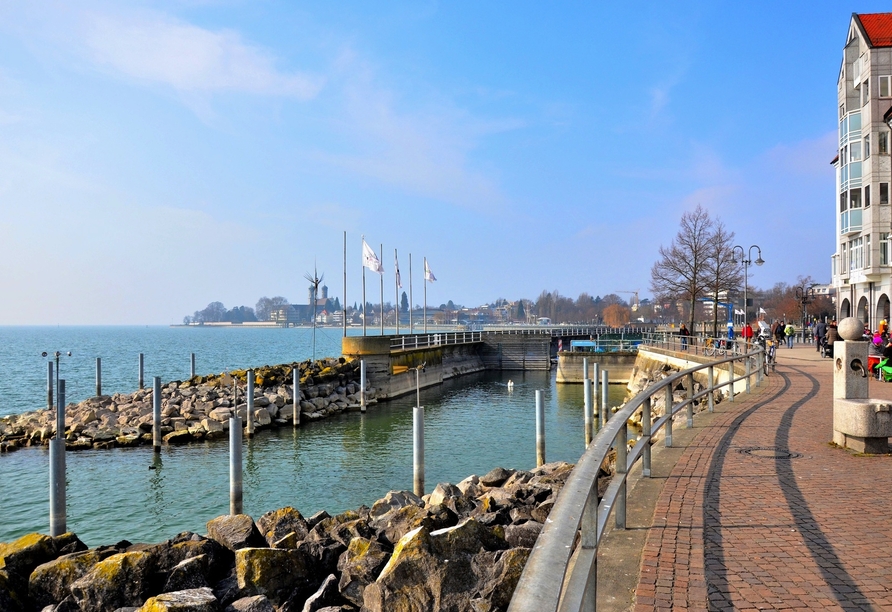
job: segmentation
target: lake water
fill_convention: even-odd
[[[95,356],[102,356],[104,393],[136,389],[138,352],[145,352],[146,380],[157,374],[165,381],[189,377],[189,352],[196,352],[198,374],[307,359],[312,353],[312,329],[217,329],[149,327],[0,328],[0,415],[41,407],[45,397],[46,359],[40,357],[40,351],[72,351],[72,357],[62,357],[62,370],[71,402],[86,398],[95,392]],[[412,489],[412,410],[414,395],[372,406],[367,414],[351,413],[301,426],[261,432],[244,447],[244,511],[256,518],[267,511],[292,505],[308,516],[323,509],[332,514],[372,503],[392,489]],[[204,534],[207,520],[228,512],[228,445],[226,440],[163,448],[157,457],[150,447],[67,453],[67,526],[91,547],[121,540],[159,542],[187,529]],[[543,389],[546,414],[546,460],[575,462],[584,449],[581,385],[555,385],[553,372],[488,372],[461,378],[420,392],[425,411],[426,491],[431,491],[438,482],[457,482],[471,474],[483,474],[498,466],[529,470],[535,466],[535,390]],[[48,451],[31,447],[0,456],[0,543],[34,531],[48,533]],[[340,354],[341,329],[318,329],[316,343],[316,357]],[[611,405],[619,405],[625,396],[622,386],[612,386]],[[515,382],[512,392],[506,387],[509,378]]]

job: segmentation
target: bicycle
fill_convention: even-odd
[[[708,356],[713,356],[717,354],[724,357],[729,350],[736,355],[737,353],[737,346],[735,342],[724,339],[707,338],[704,343],[704,354]]]
[[[762,365],[764,374],[768,375],[770,371],[774,372],[776,365],[776,341],[770,337],[761,335],[756,339],[756,343],[763,348],[763,354]]]

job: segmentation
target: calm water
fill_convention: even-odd
[[[0,392],[20,399],[0,407],[8,413],[40,407],[45,385],[45,360],[39,357],[39,351],[72,350],[73,356],[63,363],[63,375],[75,402],[92,394],[94,358],[103,356],[103,385],[105,392],[130,391],[136,387],[136,352],[146,352],[146,378],[158,374],[164,381],[188,376],[188,353],[196,351],[199,373],[305,359],[312,350],[311,332],[301,329],[99,328],[0,328]],[[353,413],[291,429],[260,432],[244,449],[244,511],[256,518],[266,511],[292,504],[307,516],[323,509],[333,513],[371,504],[392,489],[412,489],[412,414],[413,396],[372,407],[366,415]],[[204,533],[207,520],[228,512],[228,444],[224,440],[178,447],[165,447],[157,458],[149,447],[68,453],[68,527],[91,547],[119,540],[159,542],[185,530]],[[497,466],[529,469],[535,465],[534,390],[545,390],[547,459],[575,462],[583,450],[582,385],[555,385],[553,373],[507,372],[472,375],[420,393],[425,408],[426,490],[431,491],[437,482],[456,482],[471,474],[482,474]],[[48,453],[43,449],[25,449],[0,456],[0,543],[33,531],[48,532]],[[340,354],[341,330],[317,330],[317,356]],[[618,404],[623,400],[623,389],[611,388],[611,403]],[[12,384],[17,381],[31,387],[25,393]],[[509,378],[516,383],[512,392],[506,388]]]

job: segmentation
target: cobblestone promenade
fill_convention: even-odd
[[[717,414],[695,431],[657,494],[653,520],[644,538],[639,580],[634,592],[633,610],[892,610],[892,456],[860,456],[832,446],[832,360],[820,358],[811,346],[779,350],[778,368],[757,393],[721,404]],[[892,399],[892,383],[871,382],[870,396]]]

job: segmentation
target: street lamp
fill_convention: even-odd
[[[742,246],[735,245],[732,250],[732,264],[743,263],[745,269],[744,312],[745,323],[749,321],[749,315],[747,310],[748,304],[748,267],[752,262],[759,266],[763,265],[764,261],[761,256],[761,248],[757,245],[751,245],[748,251],[745,251]],[[757,258],[753,262],[752,255],[752,249],[757,249]],[[738,248],[740,251],[740,256],[738,260],[737,253]]]
[[[800,303],[801,308],[800,325],[800,329],[803,336],[803,342],[805,337],[805,321],[807,317],[807,305],[812,302],[813,302],[816,296],[814,286],[813,284],[808,287],[802,286],[796,288],[795,294],[796,298]]]

